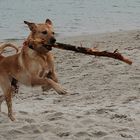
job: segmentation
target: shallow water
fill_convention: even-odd
[[[60,37],[69,36],[89,34],[99,33],[113,31],[123,30],[140,29],[140,0],[0,0],[0,40],[7,39],[22,39],[26,37],[29,33],[28,28],[24,25],[23,21],[25,20],[37,22],[43,22],[47,18],[51,18],[54,23],[55,27],[55,31],[57,32]]]

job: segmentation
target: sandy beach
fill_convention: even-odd
[[[103,50],[113,51],[116,49],[125,56],[129,57],[134,62],[131,66],[117,60],[109,58],[90,56],[65,50],[53,49],[55,57],[56,70],[59,78],[59,82],[71,93],[64,96],[57,95],[55,91],[51,90],[48,92],[42,92],[40,87],[31,88],[20,85],[19,93],[13,100],[13,106],[16,118],[16,122],[11,122],[7,116],[7,108],[5,103],[2,104],[2,111],[0,114],[0,140],[140,140],[140,61],[139,57],[140,45],[140,31],[136,30],[131,31],[123,31],[110,33],[64,38],[58,39],[59,42],[70,43],[70,44],[79,45],[81,44],[85,47],[95,47],[98,43],[98,49]],[[22,44],[19,42],[15,42],[13,43]]]

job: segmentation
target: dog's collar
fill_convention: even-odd
[[[29,47],[30,49],[34,50],[33,46],[32,45],[28,45],[28,42],[26,40],[23,44],[24,49],[25,47]]]
[[[28,46],[28,47],[33,50],[34,50],[33,46],[31,45]]]

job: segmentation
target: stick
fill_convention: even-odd
[[[90,55],[100,56],[113,58],[124,62],[130,65],[132,64],[132,61],[129,59],[121,55],[118,51],[119,50],[115,50],[114,52],[103,51],[99,51],[93,48],[88,48],[76,46],[68,44],[60,43],[56,43],[53,47],[65,50],[69,50],[74,51],[80,53],[82,53]]]

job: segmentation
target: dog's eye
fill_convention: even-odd
[[[53,36],[55,33],[56,32],[52,32]]]
[[[43,31],[42,34],[46,35],[47,33],[47,31]]]

